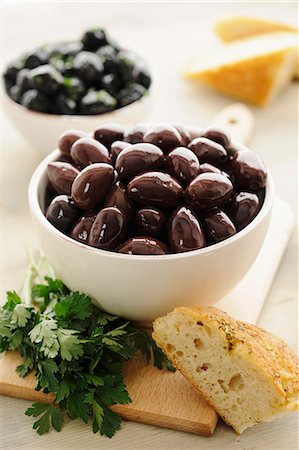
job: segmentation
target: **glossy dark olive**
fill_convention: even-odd
[[[71,194],[76,205],[83,210],[88,210],[93,209],[99,206],[110,189],[114,178],[114,170],[111,165],[104,163],[95,163],[82,170],[75,179],[72,186]]]
[[[119,175],[120,180],[129,180],[131,179],[140,173],[158,169],[162,166],[164,155],[162,151],[156,146],[152,144],[144,143],[140,143],[138,144],[130,145],[130,146],[121,151],[117,158],[115,163],[115,167]]]
[[[150,127],[144,136],[144,141],[155,145],[161,148],[161,149],[165,154],[177,147],[182,146],[182,139],[180,134],[177,129],[172,126],[162,125],[156,125],[158,126]]]
[[[82,243],[88,244],[88,241],[91,228],[96,217],[96,213],[93,211],[91,212],[86,212],[79,220],[75,225],[71,231],[70,236],[72,238]]]
[[[47,174],[50,182],[52,186],[58,194],[62,194],[69,195],[71,194],[71,187],[75,178],[79,174],[79,170],[69,163],[57,161],[58,162],[53,162],[48,164],[47,169]]]
[[[257,195],[252,193],[245,192],[241,192],[233,197],[228,210],[228,213],[235,225],[238,230],[242,229],[252,221],[257,214],[259,210],[260,206],[260,201]]]
[[[79,139],[87,136],[87,133],[84,132],[80,130],[71,129],[63,133],[60,137],[58,143],[58,147],[60,151],[64,154],[70,154],[70,150],[74,142]]]
[[[147,237],[135,237],[126,241],[123,245],[118,248],[118,252],[120,253],[134,255],[162,255],[167,254],[168,250],[167,246],[162,242],[156,239]]]
[[[117,124],[106,124],[108,125],[103,125],[97,129],[94,133],[94,138],[98,141],[105,145],[109,150],[111,146],[111,144],[115,141],[119,141],[123,140],[123,138],[124,130],[122,126]]]
[[[183,191],[181,186],[174,178],[167,174],[160,172],[147,172],[137,176],[128,184],[128,192],[131,199],[142,206],[146,206],[155,207],[159,209],[174,209],[179,203],[182,197]]]
[[[236,234],[236,229],[233,223],[227,215],[220,209],[216,208],[215,210],[211,210],[211,212],[203,218],[203,222],[205,233],[207,240],[210,244],[219,242],[224,240],[235,234]]]
[[[156,209],[152,208],[144,208],[139,210],[136,214],[135,219],[135,224],[136,232],[141,236],[146,236],[156,238],[162,238],[165,233],[167,220],[166,215],[162,212]]]
[[[171,249],[175,252],[184,252],[197,249],[204,247],[206,243],[204,234],[201,226],[197,218],[193,212],[187,207],[182,206],[178,210],[173,213],[169,221],[168,226],[168,238],[170,245]]]
[[[220,166],[226,162],[227,158],[227,153],[224,147],[218,143],[212,141],[206,138],[200,137],[192,140],[189,145],[188,148],[193,151],[198,158],[201,163],[208,163],[213,165]]]
[[[227,131],[220,127],[214,126],[212,126],[207,128],[201,133],[201,137],[203,137],[211,140],[218,143],[224,147],[226,149],[230,148],[229,147],[231,142],[231,138]]]
[[[122,242],[125,237],[126,227],[126,222],[125,218],[123,214],[118,208],[114,207],[106,207],[101,210],[97,215],[94,221],[90,231],[88,243],[92,246],[102,249],[109,250],[113,250]]]
[[[126,129],[124,133],[124,141],[128,142],[132,144],[138,143],[142,143],[146,132],[148,130],[148,126],[145,124],[141,123],[132,126]]]
[[[109,193],[107,194],[104,205],[106,207],[114,206],[123,212],[124,216],[129,220],[133,217],[134,209],[126,191],[126,187],[119,182],[117,182],[111,189]]]
[[[60,89],[62,88],[64,81],[62,76],[55,68],[48,64],[39,66],[33,69],[28,72],[28,80],[31,87],[47,95],[51,96],[55,96]]]
[[[199,169],[199,173],[205,173],[209,172],[212,173],[216,173],[221,174],[221,170],[214,166],[208,163],[202,163],[204,164],[200,164]]]
[[[90,89],[81,99],[79,103],[78,109],[80,114],[90,115],[101,114],[109,112],[115,109],[117,105],[117,100],[104,89],[96,90]]]
[[[101,59],[95,54],[91,52],[86,51],[82,51],[74,57],[73,64],[73,68],[76,75],[83,81],[86,86],[91,86],[96,84],[100,79],[104,71],[104,67]]]
[[[96,140],[92,138],[88,137],[84,137],[79,139],[75,141],[70,150],[70,154],[73,159],[75,163],[82,167],[95,163],[110,163],[110,157],[109,152],[105,146]]]
[[[199,210],[219,206],[223,206],[227,203],[233,192],[233,186],[230,180],[222,174],[210,173],[202,173],[195,178],[188,186],[185,192],[185,197],[188,204]]]
[[[132,145],[127,142],[121,141],[115,141],[111,144],[110,153],[110,154],[112,162],[115,162],[117,157],[121,151],[125,148],[130,147],[128,146]]]
[[[173,125],[174,127],[179,133],[181,137],[182,141],[182,145],[185,147],[187,147],[189,144],[191,140],[191,136],[189,132],[186,128],[181,125]]]
[[[238,189],[251,191],[256,192],[262,189],[266,186],[267,176],[267,172],[263,162],[259,156],[255,153],[249,150],[245,151],[245,150],[235,154],[232,161],[232,170],[235,180]]]
[[[175,177],[182,185],[186,185],[194,178],[198,175],[199,171],[199,163],[198,159],[194,153],[190,150],[184,147],[178,147],[171,151],[167,156],[165,162],[166,169],[168,173]]]
[[[85,49],[90,51],[94,51],[103,46],[107,44],[107,38],[104,30],[100,28],[94,28],[96,29],[87,30],[83,35],[81,40],[83,45]]]
[[[65,233],[69,231],[76,221],[80,213],[79,209],[76,206],[72,198],[66,195],[59,195],[53,199],[47,209],[46,213],[46,217],[51,224],[56,228],[61,231]]]

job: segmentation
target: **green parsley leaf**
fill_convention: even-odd
[[[50,358],[54,358],[58,353],[59,349],[59,345],[57,337],[56,330],[58,326],[56,320],[50,318],[44,317],[29,333],[30,341],[37,344],[41,343],[40,349],[46,356]]]
[[[15,324],[19,327],[25,327],[28,321],[31,317],[31,307],[27,307],[26,305],[22,304],[17,304],[14,309],[12,313],[11,323]]]
[[[62,359],[69,361],[73,359],[77,359],[83,355],[83,349],[77,336],[75,335],[78,333],[76,330],[64,329],[62,328],[57,330],[57,336],[60,347],[60,352]]]
[[[60,432],[63,424],[63,415],[60,409],[52,404],[47,404],[36,402],[30,407],[26,410],[25,414],[29,416],[37,417],[41,415],[43,416],[40,419],[34,423],[33,428],[37,430],[37,433],[41,435],[47,433],[50,429],[51,424],[55,430]]]
[[[32,369],[34,365],[34,363],[33,359],[29,356],[28,356],[23,359],[23,363],[18,366],[17,366],[16,370],[20,377],[25,377],[28,372],[28,371]]]
[[[79,320],[83,320],[91,316],[93,310],[93,306],[90,297],[86,295],[77,292],[73,292],[63,298],[55,305],[54,309],[57,319],[63,319],[64,321],[77,319]]]
[[[57,379],[55,375],[58,371],[58,367],[55,361],[47,358],[47,359],[39,361],[37,366],[38,372],[37,378],[39,384],[43,389],[47,388],[50,392],[57,392],[59,388],[59,384]]]
[[[85,400],[86,400],[86,392],[82,391],[75,391],[68,396],[67,401],[67,411],[70,416],[70,417],[75,418],[77,417],[82,419],[85,423],[88,423],[89,415],[89,409],[88,405]]]
[[[13,311],[16,305],[21,303],[22,302],[21,299],[18,294],[14,291],[10,291],[8,292],[7,293],[7,300],[3,307],[4,311],[5,310]]]

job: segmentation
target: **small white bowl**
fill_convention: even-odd
[[[44,202],[47,180],[46,170],[48,163],[57,159],[61,153],[57,149],[41,162],[32,176],[29,188],[29,205],[41,248],[60,279],[72,290],[76,290],[89,294],[98,306],[109,313],[119,315],[131,320],[149,321],[168,312],[178,305],[210,305],[215,303],[231,291],[247,272],[256,258],[263,243],[270,221],[274,193],[272,177],[268,174],[265,199],[262,207],[258,214],[250,224],[235,235],[221,242],[205,248],[184,253],[156,256],[120,254],[93,248],[74,240],[57,230],[44,216]]]
[[[151,106],[153,97],[156,91],[156,77],[151,72],[151,84],[146,94],[138,100],[131,104],[126,106],[104,114],[92,115],[67,115],[51,114],[29,110],[29,109],[19,104],[10,98],[5,89],[4,83],[2,83],[2,96],[3,109],[12,122],[18,130],[38,151],[43,158],[54,148],[56,148],[59,136],[66,130],[71,129],[78,129],[88,132],[95,129],[102,124],[113,123],[127,124],[144,121],[148,114]]]

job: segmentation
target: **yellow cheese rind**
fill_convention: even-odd
[[[270,101],[274,81],[286,56],[290,50],[286,49],[269,55],[265,55],[250,59],[238,61],[232,64],[195,73],[187,73],[186,76],[190,79],[202,82],[222,93],[229,95],[258,106],[265,106]]]
[[[218,36],[226,43],[241,39],[246,38],[250,36],[255,36],[261,34],[275,32],[292,32],[297,33],[298,29],[289,25],[283,24],[262,19],[246,17],[241,17],[237,16],[218,21],[215,26],[215,30]]]

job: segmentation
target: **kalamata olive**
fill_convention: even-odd
[[[144,136],[144,141],[155,145],[161,148],[164,153],[167,153],[173,149],[177,147],[182,146],[182,139],[180,134],[177,129],[172,126],[168,125],[155,125],[157,126],[150,127]]]
[[[135,219],[135,225],[138,235],[151,237],[156,238],[162,238],[165,232],[166,228],[167,219],[164,213],[156,209],[152,208],[144,208],[139,210],[136,214]]]
[[[54,100],[51,104],[51,107],[50,112],[53,114],[73,114],[75,113],[76,105],[76,101],[61,93],[57,95],[56,95]]]
[[[110,163],[110,157],[109,152],[105,146],[99,142],[94,139],[89,137],[84,137],[86,138],[81,138],[75,141],[70,150],[70,154],[76,164],[80,166],[85,167],[90,164],[97,163]]]
[[[81,99],[79,103],[79,112],[86,115],[101,114],[111,111],[115,109],[117,104],[116,99],[103,89],[97,90],[90,89]]]
[[[160,148],[152,144],[144,143],[140,143],[138,144],[130,145],[130,146],[121,151],[116,160],[115,165],[116,170],[118,171],[119,177],[122,180],[127,180],[131,179],[142,172],[146,172],[152,170],[158,169],[162,166],[164,155]]]
[[[204,217],[203,222],[206,238],[209,243],[216,243],[228,238],[236,233],[236,229],[233,223],[227,215],[220,209],[216,208],[216,209],[212,210]]]
[[[110,153],[110,154],[112,162],[116,162],[115,161],[120,152],[125,148],[130,147],[128,146],[132,145],[127,142],[121,141],[115,141],[111,144]]]
[[[125,236],[126,226],[126,221],[122,212],[118,208],[114,207],[106,207],[99,212],[96,217],[91,228],[88,241],[89,245],[102,249],[108,250],[112,250],[121,243]]]
[[[186,185],[194,178],[198,175],[199,171],[199,163],[198,159],[194,153],[190,150],[184,147],[177,147],[168,154],[166,158],[166,170],[180,182],[184,185]]]
[[[171,249],[176,252],[183,252],[197,249],[201,248],[205,246],[205,237],[201,226],[197,218],[193,212],[188,208],[188,207],[182,206],[173,213],[169,221],[168,226],[168,238],[170,245]]]
[[[128,192],[131,199],[141,205],[155,207],[163,209],[173,209],[178,205],[183,193],[183,190],[180,184],[172,177],[168,174],[152,171],[154,172],[149,172],[136,176],[128,185]]]
[[[232,168],[235,179],[236,184],[239,189],[252,191],[255,192],[260,190],[266,186],[267,176],[267,172],[263,162],[259,156],[255,153],[249,150],[245,150],[236,153],[233,158],[232,163]]]
[[[187,147],[189,144],[191,140],[191,136],[189,132],[186,128],[181,125],[173,125],[174,127],[179,133],[181,137],[182,141],[182,145],[185,147]]]
[[[210,173],[202,173],[195,178],[188,186],[185,192],[185,196],[187,203],[194,207],[196,209],[202,209],[225,205],[228,201],[233,192],[233,186],[230,180],[222,174]]]
[[[198,158],[201,163],[209,163],[218,166],[224,164],[227,159],[227,153],[224,147],[218,143],[212,141],[206,138],[200,137],[192,140],[189,145],[188,148],[194,152]]]
[[[127,193],[126,188],[118,181],[112,188],[106,197],[104,205],[105,207],[116,206],[119,210],[123,212],[124,216],[129,220],[131,219],[134,211],[133,207]]]
[[[122,126],[118,124],[106,124],[108,125],[103,125],[95,130],[94,134],[94,138],[98,141],[102,143],[104,145],[109,149],[110,149],[111,145],[114,141],[119,141],[123,140],[123,137],[124,131]]]
[[[47,174],[49,179],[52,186],[58,194],[62,194],[69,195],[71,194],[71,187],[75,178],[79,174],[79,170],[69,163],[57,161],[58,162],[53,162],[48,164],[47,169]]]
[[[88,242],[90,231],[96,216],[96,213],[93,211],[89,212],[86,212],[79,220],[75,225],[71,231],[70,236],[71,237],[79,242],[87,244]]]
[[[151,238],[147,237],[135,237],[128,240],[122,245],[118,248],[118,252],[120,253],[134,255],[163,255],[167,253],[168,249],[166,245],[162,242],[156,239]]]
[[[46,213],[46,217],[51,224],[56,228],[64,233],[68,232],[76,221],[79,215],[79,210],[76,206],[72,198],[66,195],[59,195],[53,199],[47,209]]]
[[[87,133],[83,131],[79,130],[72,129],[65,132],[59,137],[58,146],[59,150],[64,154],[70,154],[70,150],[74,142],[79,139],[87,136]]]
[[[228,210],[228,213],[235,225],[238,231],[242,229],[251,222],[258,212],[260,207],[260,202],[258,197],[256,194],[245,192],[241,192],[233,197]]]
[[[200,164],[199,169],[199,173],[205,173],[209,172],[212,173],[216,173],[221,174],[221,170],[214,166],[208,163],[202,163],[204,164]]]
[[[126,129],[124,133],[124,141],[128,142],[132,144],[138,143],[142,143],[143,141],[144,136],[148,128],[148,126],[147,125],[143,123],[139,123],[132,126]]]
[[[80,172],[75,179],[72,185],[71,193],[75,203],[78,207],[84,210],[89,210],[99,206],[110,189],[113,182],[114,174],[114,170],[111,165],[104,163],[96,163],[86,167]]]
[[[218,143],[224,147],[225,149],[229,148],[231,142],[231,138],[228,132],[222,128],[217,126],[212,126],[207,128],[201,133],[201,137],[206,138],[213,141]]]

